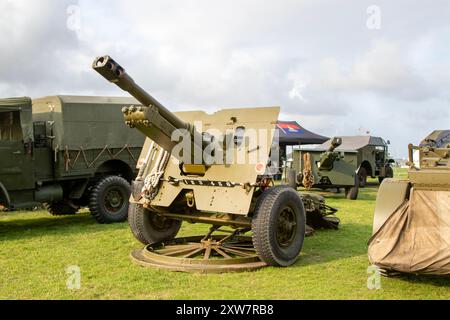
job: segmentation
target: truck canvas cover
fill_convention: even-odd
[[[125,146],[132,147],[142,147],[145,137],[136,130],[129,129],[124,122],[121,110],[123,107],[133,105],[139,106],[140,105],[136,100],[131,98],[111,97],[60,96],[54,96],[33,100],[33,115],[34,121],[46,121],[48,134],[54,137],[52,140],[52,149],[62,149],[77,150],[100,149],[105,147],[112,148],[121,148]]]

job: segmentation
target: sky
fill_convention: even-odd
[[[311,131],[328,136],[371,134],[391,141],[390,152],[395,157],[406,157],[408,143],[417,144],[434,129],[450,129],[450,1],[378,0],[301,0],[261,1],[253,0],[227,1],[207,0],[123,0],[0,0],[0,97],[26,96],[37,97],[60,94],[102,95],[123,96],[128,95],[103,79],[90,68],[95,56],[108,54],[118,61],[137,82],[163,104],[174,111],[201,109],[210,112],[227,107],[281,106],[281,120],[295,120]]]

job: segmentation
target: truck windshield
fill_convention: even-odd
[[[20,111],[11,111],[7,112],[0,112],[0,141],[18,141],[23,140],[23,136],[20,121]]]

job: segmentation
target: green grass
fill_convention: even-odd
[[[2,273],[0,284],[0,298],[5,299],[450,299],[450,279],[409,276],[397,278],[381,278],[382,290],[367,290],[367,241],[371,234],[372,219],[377,189],[375,185],[362,190],[359,201],[344,200],[343,194],[322,193],[327,196],[327,203],[339,209],[338,215],[343,222],[340,231],[319,231],[312,237],[306,239],[300,262],[289,268],[266,268],[258,271],[234,274],[210,275],[196,275],[141,268],[131,263],[129,253],[140,245],[132,236],[126,223],[113,225],[99,225],[86,212],[70,217],[51,217],[44,211],[11,213],[0,213],[0,269]],[[81,289],[73,291],[66,288],[66,266],[77,265],[82,269]],[[207,226],[184,224],[180,236],[203,234]]]

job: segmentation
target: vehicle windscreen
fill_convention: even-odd
[[[20,111],[9,111],[5,112],[0,112],[0,141],[18,141],[23,140],[23,135],[20,120]]]

